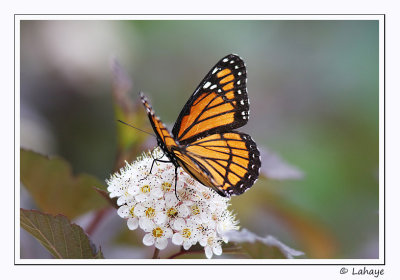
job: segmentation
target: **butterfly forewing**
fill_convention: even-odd
[[[226,132],[242,126],[246,124],[248,120],[249,105],[246,87],[246,68],[242,59],[238,55],[230,54],[219,61],[209,72],[197,88],[182,110],[174,126],[172,132],[176,140],[181,144],[188,144],[199,138],[212,134]]]
[[[141,100],[145,108],[151,124],[156,134],[158,145],[161,146],[161,147],[164,152],[168,152],[167,155],[169,155],[172,147],[177,145],[176,141],[173,138],[168,130],[158,117],[155,114],[149,102],[145,96],[141,92],[140,94]]]

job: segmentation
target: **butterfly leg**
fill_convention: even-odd
[[[178,200],[179,202],[180,200],[177,194],[177,178],[178,174],[177,169],[178,169],[175,165],[175,193],[176,197]]]
[[[162,162],[167,163],[172,161],[165,160],[161,160],[162,156],[163,158],[165,154],[164,151],[162,155],[160,158],[154,158],[153,155],[151,155],[153,159],[153,160],[149,174],[151,174],[152,170],[153,167],[155,162],[158,161],[158,162]]]
[[[154,164],[156,161],[166,163],[170,163],[171,161],[166,160],[154,159],[153,160],[149,174],[151,174],[153,166],[154,166]]]

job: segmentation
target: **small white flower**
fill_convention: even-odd
[[[212,214],[208,208],[209,205],[203,202],[191,202],[189,208],[191,216],[191,217],[195,222],[200,223],[207,223],[211,221]]]
[[[176,245],[183,245],[184,250],[188,250],[191,246],[196,244],[198,241],[199,236],[200,238],[200,233],[197,228],[197,226],[193,221],[189,220],[187,221],[181,218],[175,220],[173,224],[173,229],[177,232],[173,235],[172,239],[172,243]]]
[[[130,230],[134,230],[138,227],[139,223],[139,219],[138,218],[134,213],[135,206],[136,204],[132,201],[130,202],[127,203],[127,204],[120,207],[117,212],[120,217],[127,219],[127,223],[128,227]]]
[[[214,232],[209,232],[209,234],[202,237],[199,242],[201,246],[205,247],[205,253],[207,258],[209,259],[214,255],[212,254],[218,255],[222,255],[221,239],[217,237],[216,233]]]
[[[134,214],[138,217],[140,218],[140,225],[147,220],[153,220],[156,224],[161,225],[165,224],[167,221],[167,217],[164,211],[165,202],[162,200],[152,200],[141,203],[138,203],[135,208],[134,210]]]
[[[170,238],[174,245],[180,245],[187,250],[198,242],[204,247],[207,258],[222,254],[221,244],[228,241],[224,235],[226,231],[238,229],[237,222],[232,214],[228,209],[230,199],[222,197],[210,189],[195,180],[181,168],[178,169],[178,179],[175,185],[175,166],[171,163],[153,162],[153,158],[168,160],[158,147],[152,153],[152,158],[150,153],[145,154],[132,164],[128,163],[116,173],[107,181],[110,197],[118,197],[117,203],[119,206],[118,215],[127,220],[128,228],[133,230],[139,227],[146,232],[142,242],[147,246],[154,246],[160,250],[166,247]],[[150,172],[153,163],[153,168]]]
[[[166,207],[165,205],[166,213],[166,214],[170,220],[171,221],[177,218],[186,218],[190,213],[189,207],[183,203],[180,202],[173,193],[166,193],[165,195]]]
[[[216,208],[218,209],[212,213],[211,218],[210,227],[216,229],[217,233],[218,233],[223,237],[226,232],[233,230],[238,230],[239,226],[237,225],[237,221],[235,221],[233,216],[230,213],[222,211],[221,210],[220,208]]]
[[[127,190],[131,183],[132,178],[138,177],[137,176],[133,170],[132,171],[129,165],[128,165],[124,168],[120,168],[120,173],[116,173],[108,180],[106,180],[108,186],[107,190],[110,192],[110,196],[111,198],[115,197],[119,197],[127,194]],[[128,174],[130,174],[131,178]]]
[[[150,221],[145,227],[144,230],[148,233],[143,237],[143,241],[144,245],[149,246],[155,245],[155,247],[161,250],[166,248],[168,244],[168,238],[172,237],[173,233],[171,229],[167,227],[158,225]]]
[[[127,189],[126,189],[117,200],[117,205],[121,206],[122,205],[128,203],[132,201],[135,201],[134,195],[133,197],[130,193],[129,195],[129,193]]]
[[[159,180],[155,179],[152,182],[148,179],[144,179],[139,181],[139,187],[135,186],[131,186],[128,190],[128,193],[135,197],[135,199],[139,202],[143,202],[154,199],[158,199],[162,197],[163,193],[162,189],[158,186],[159,184]]]

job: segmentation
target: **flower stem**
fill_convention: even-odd
[[[156,247],[152,258],[153,259],[158,259],[159,258],[159,254],[160,250],[157,248]]]
[[[96,229],[105,215],[111,208],[112,207],[106,207],[97,211],[93,219],[87,228],[86,232],[89,236],[93,234],[93,233]]]

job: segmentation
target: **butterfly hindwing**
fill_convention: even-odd
[[[253,185],[259,174],[259,169],[261,165],[260,159],[260,155],[255,143],[248,134],[237,132],[226,132],[228,133],[213,134],[198,140],[184,147],[177,148],[177,152],[173,148],[173,152],[177,158],[180,165],[199,181],[217,191],[220,195],[225,196],[237,195],[241,194]]]
[[[226,132],[245,125],[248,121],[249,107],[246,85],[246,68],[242,59],[238,55],[230,54],[219,61],[210,71],[199,85],[182,110],[173,128],[172,133],[177,141],[181,144],[188,144],[195,140],[211,134]]]

